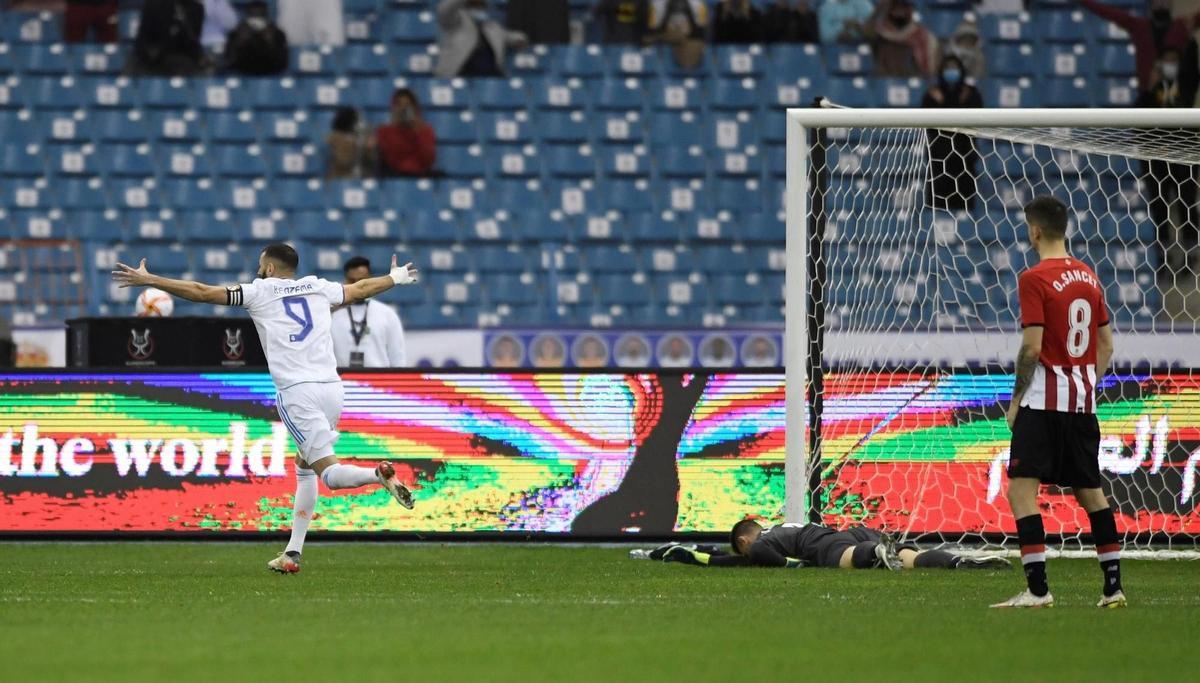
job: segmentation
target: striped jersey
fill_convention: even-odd
[[[1018,287],[1022,328],[1041,325],[1044,329],[1040,361],[1036,368],[1032,382],[1021,402],[1021,406],[1039,410],[1075,413],[1095,413],[1095,399],[1098,328],[1109,324],[1109,314],[1104,300],[1103,289],[1094,271],[1086,263],[1070,257],[1043,260],[1020,275]]]

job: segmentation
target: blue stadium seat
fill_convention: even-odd
[[[35,44],[26,45],[18,44],[14,45],[10,48],[13,53],[16,69],[26,75],[34,74],[39,75],[61,76],[69,74],[73,71],[70,60],[62,44]]]
[[[749,77],[740,79],[731,79],[725,78],[717,79],[712,86],[711,102],[710,107],[715,110],[756,110],[760,102],[761,96],[758,82]]]
[[[327,208],[328,202],[325,185],[320,181],[313,179],[297,179],[286,178],[275,180],[272,184],[271,189],[277,204],[292,209],[320,209]]]
[[[613,45],[605,47],[606,59],[608,63],[607,73],[620,76],[631,77],[648,77],[656,75],[660,69],[660,52],[651,48],[639,48]]]
[[[147,178],[154,175],[156,169],[150,146],[145,144],[110,143],[98,146],[96,155],[102,173],[107,176],[120,177]]]
[[[247,98],[260,117],[264,111],[286,111],[291,118],[296,110],[307,109],[311,84],[310,79],[301,80],[290,78],[258,78],[248,82],[244,86],[248,91]],[[311,81],[329,85],[324,78]]]
[[[404,223],[407,240],[420,244],[458,242],[462,240],[462,235],[459,223],[450,216],[438,211],[428,210],[420,210],[407,213],[407,219]]]
[[[553,71],[557,74],[564,77],[591,78],[598,78],[606,74],[607,70],[601,47],[594,45],[566,45],[564,46],[552,46],[550,51],[549,60]]]
[[[5,10],[5,20],[0,23],[0,40],[10,43],[61,43],[60,27],[58,18],[48,13],[21,12]]]
[[[532,89],[534,105],[539,109],[552,110],[579,111],[590,104],[590,89],[583,88],[580,79],[546,79],[542,81],[540,86]]]
[[[246,111],[237,113],[229,112],[217,112],[211,113],[204,117],[208,140],[212,143],[235,143],[243,145],[251,144],[258,141],[258,130],[251,112]]]
[[[1031,108],[1039,106],[1041,99],[1030,78],[1011,78],[1007,79],[995,78],[990,78],[985,80],[982,86],[984,101],[993,106],[1004,108]]]
[[[161,182],[160,194],[168,205],[177,210],[195,210],[212,211],[223,205],[212,182],[206,180],[180,179],[167,179]]]
[[[472,81],[472,95],[475,106],[486,111],[509,111],[524,110],[528,105],[529,99],[525,89],[524,81],[518,78],[506,79],[493,78]]]
[[[1102,79],[1098,88],[1100,96],[1097,104],[1101,106],[1118,107],[1131,107],[1137,102],[1138,94],[1137,81],[1135,77],[1126,77],[1124,78],[1112,78]]]
[[[548,69],[547,59],[548,49],[543,45],[538,45],[514,53],[509,66],[511,74],[521,76],[542,76]]]
[[[486,171],[485,161],[482,152],[478,146],[469,147],[457,146],[448,146],[439,149],[437,166],[449,177],[470,178],[482,176]]]
[[[119,212],[112,210],[87,210],[77,211],[73,210],[64,213],[64,222],[69,225],[76,235],[96,242],[107,243],[126,241],[126,226]]]
[[[402,12],[391,12],[390,19],[386,24],[385,35],[390,42],[405,43],[425,45],[435,43],[437,39],[437,27],[432,13],[427,11],[420,12],[400,11]]]
[[[311,145],[274,144],[265,148],[264,153],[270,174],[277,177],[310,177],[320,175],[325,167],[324,161]]]
[[[489,186],[491,190],[490,195],[485,193],[481,199],[481,203],[488,203],[498,209],[510,209],[516,207],[532,211],[547,211],[547,197],[544,189],[538,180],[510,179],[499,179],[492,182]]]
[[[196,179],[209,177],[212,173],[211,159],[204,148],[189,144],[160,144],[155,147],[158,158],[158,167],[163,175],[167,177],[190,178]]]
[[[361,44],[351,44],[343,47],[338,51],[339,74],[353,78],[366,77],[383,77],[391,74],[394,69],[390,56],[388,46],[384,44],[367,45]]]
[[[878,92],[873,98],[875,102],[882,106],[895,107],[917,107],[921,106],[923,95],[928,86],[926,82],[918,78],[879,78],[874,81]]]
[[[582,144],[591,140],[591,127],[587,116],[581,111],[549,111],[539,113],[534,116],[533,125],[535,133],[539,135],[543,143],[569,143]]]
[[[611,145],[604,148],[600,155],[602,170],[605,176],[616,178],[644,178],[650,175],[650,160],[641,147]]]
[[[203,128],[197,115],[194,111],[174,112],[129,112],[137,118],[131,119],[126,116],[122,122],[124,111],[104,112],[113,117],[110,125],[118,127],[123,126],[131,129],[126,131],[118,131],[118,136],[113,140],[128,142],[136,141],[140,138],[130,137],[133,133],[148,135],[153,139],[170,143],[195,142],[202,139]]]
[[[845,76],[856,76],[869,74],[873,66],[873,61],[870,50],[865,44],[856,46],[833,44],[823,45],[824,61],[830,75]]]
[[[1075,43],[1063,45],[1051,45],[1041,48],[1039,57],[1041,73],[1045,76],[1056,77],[1074,77],[1078,76],[1089,77],[1093,72],[1091,59],[1085,43]]]
[[[647,141],[652,147],[665,149],[686,148],[707,143],[707,122],[701,117],[689,111],[682,112],[654,112],[650,117]]]
[[[506,146],[502,147],[493,145],[486,157],[488,172],[492,177],[497,179],[508,178],[512,179],[519,178],[525,179],[540,177],[540,159],[539,155],[532,153],[532,148],[525,148],[517,146]]]
[[[101,210],[108,207],[108,199],[104,191],[102,184],[98,178],[82,179],[66,179],[56,180],[54,187],[54,199],[57,204],[81,210]],[[21,204],[18,196],[17,205]]]
[[[607,305],[636,305],[646,303],[646,286],[631,274],[613,274],[611,275],[600,275],[595,278],[597,299]]]
[[[468,253],[475,270],[481,273],[520,273],[525,271],[528,267],[525,254],[519,249],[501,246],[480,245],[475,247]]]
[[[653,192],[648,181],[644,179],[634,180],[621,179],[617,180],[608,180],[598,185],[597,189],[600,206],[609,207],[619,207],[621,211],[627,214],[648,211],[654,208],[654,201]]]
[[[171,211],[155,210],[137,210],[124,212],[123,217],[128,227],[131,240],[135,240],[139,243],[175,243],[185,236],[179,228]]]
[[[6,238],[10,236],[17,239],[64,239],[72,236],[67,229],[72,226],[55,211],[36,210],[28,211],[13,211],[8,221],[11,234],[5,234]]]
[[[1080,77],[1073,78],[1043,78],[1042,82],[1046,87],[1046,91],[1051,97],[1042,101],[1042,106],[1053,107],[1089,107],[1100,102],[1106,93],[1098,93],[1092,83],[1087,79]]]
[[[477,123],[478,119],[471,112],[443,111],[441,112],[431,112],[425,115],[425,119],[435,131],[439,144],[467,145],[479,143],[480,138]]]
[[[826,72],[824,61],[818,45],[810,44],[793,44],[785,43],[768,46],[767,53],[772,67],[767,71],[777,74],[782,78],[792,80],[803,77],[814,79],[823,78]]]
[[[334,210],[304,210],[302,211],[289,211],[285,225],[289,228],[291,238],[305,241],[309,243],[328,244],[340,244],[347,241],[347,230],[341,212]]]
[[[1034,47],[1028,43],[1001,43],[987,46],[986,51],[987,67],[990,75],[1008,77],[1033,76],[1039,67],[1033,62]]]
[[[134,81],[132,87],[136,88],[138,100],[143,107],[173,110],[182,110],[192,105],[192,90],[187,80],[176,79],[143,77]]]
[[[243,236],[235,232],[234,224],[228,211],[221,209],[216,211],[192,210],[179,210],[174,212],[174,224],[186,239],[187,243],[210,244],[231,244],[240,241]],[[232,270],[240,270],[241,264],[237,264]]]
[[[408,83],[409,87],[416,93],[425,111],[444,110],[457,110],[469,106],[469,98],[468,93],[460,80],[446,81],[421,80]]]
[[[698,146],[693,147],[668,146],[654,153],[654,159],[659,176],[663,178],[694,178],[701,179],[707,176],[707,159]]]
[[[41,149],[36,145],[20,143],[1,143],[0,148],[0,174],[9,177],[37,178],[45,174],[46,166]]]
[[[290,51],[290,62],[291,68],[295,73],[305,76],[314,76],[329,77],[338,72],[340,65],[334,57],[330,48],[326,47],[306,47],[292,47]]]
[[[21,80],[18,92],[22,93],[23,101],[40,110],[74,110],[85,106],[88,101],[87,93],[79,85],[75,79],[69,76],[27,76]]]
[[[503,144],[508,145],[529,143],[533,140],[534,132],[525,111],[511,113],[501,113],[485,114],[480,117],[480,124],[483,140],[490,144]]]
[[[225,177],[250,178],[265,177],[269,169],[259,146],[234,143],[213,144],[209,148],[209,153],[214,163],[214,168],[218,174]]]
[[[1132,44],[1126,45],[1104,45],[1099,48],[1099,57],[1097,61],[1097,73],[1106,76],[1129,76],[1135,73],[1135,63],[1134,50]]]
[[[767,68],[767,60],[761,45],[716,45],[713,49],[716,72],[720,77],[733,78],[760,77]]]
[[[1023,42],[1032,40],[1034,36],[1034,31],[1028,14],[1001,14],[985,13],[978,16],[982,40],[986,46],[1001,42]]]
[[[401,229],[401,220],[395,211],[362,210],[349,212],[346,221],[349,231],[349,242],[354,243],[384,243],[394,245],[402,241]]]
[[[595,107],[601,110],[616,111],[640,111],[644,104],[644,86],[642,81],[635,79],[606,79],[600,85],[595,102]]]
[[[1080,43],[1086,42],[1091,37],[1088,23],[1086,19],[1087,12],[1081,8],[1068,11],[1042,11],[1037,13],[1035,24],[1040,39],[1047,42]]]
[[[663,79],[658,81],[657,87],[650,89],[651,94],[650,105],[653,110],[699,111],[704,103],[703,92],[696,78],[691,77],[676,79]]]

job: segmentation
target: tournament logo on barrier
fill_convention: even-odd
[[[144,328],[140,334],[136,329],[130,329],[130,338],[127,344],[127,348],[130,358],[134,361],[148,361],[153,354],[155,346],[149,328]]]
[[[225,328],[224,333],[224,339],[222,351],[227,362],[226,364],[245,364],[241,362],[245,353],[245,346],[242,337],[243,333],[241,329]]]

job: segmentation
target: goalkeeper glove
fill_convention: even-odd
[[[709,554],[700,552],[692,547],[682,546],[679,545],[669,548],[663,556],[663,562],[678,562],[686,564],[701,566],[708,566],[710,557]]]

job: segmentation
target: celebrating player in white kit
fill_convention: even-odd
[[[277,391],[277,410],[298,448],[297,482],[291,539],[285,551],[267,565],[281,574],[299,572],[303,542],[317,501],[317,475],[331,489],[354,488],[377,482],[404,507],[414,507],[410,491],[396,479],[392,464],[381,462],[375,469],[339,464],[333,448],[339,436],[335,429],[343,407],[343,388],[337,370],[331,335],[331,307],[359,302],[396,286],[416,283],[417,271],[411,263],[398,266],[394,255],[389,274],[344,285],[311,276],[295,279],[299,260],[296,250],[286,243],[266,246],[259,258],[258,279],[251,283],[224,287],[161,277],[148,272],[144,258],[136,269],[119,262],[111,277],[120,287],[149,286],[194,302],[245,307],[255,323]]]

